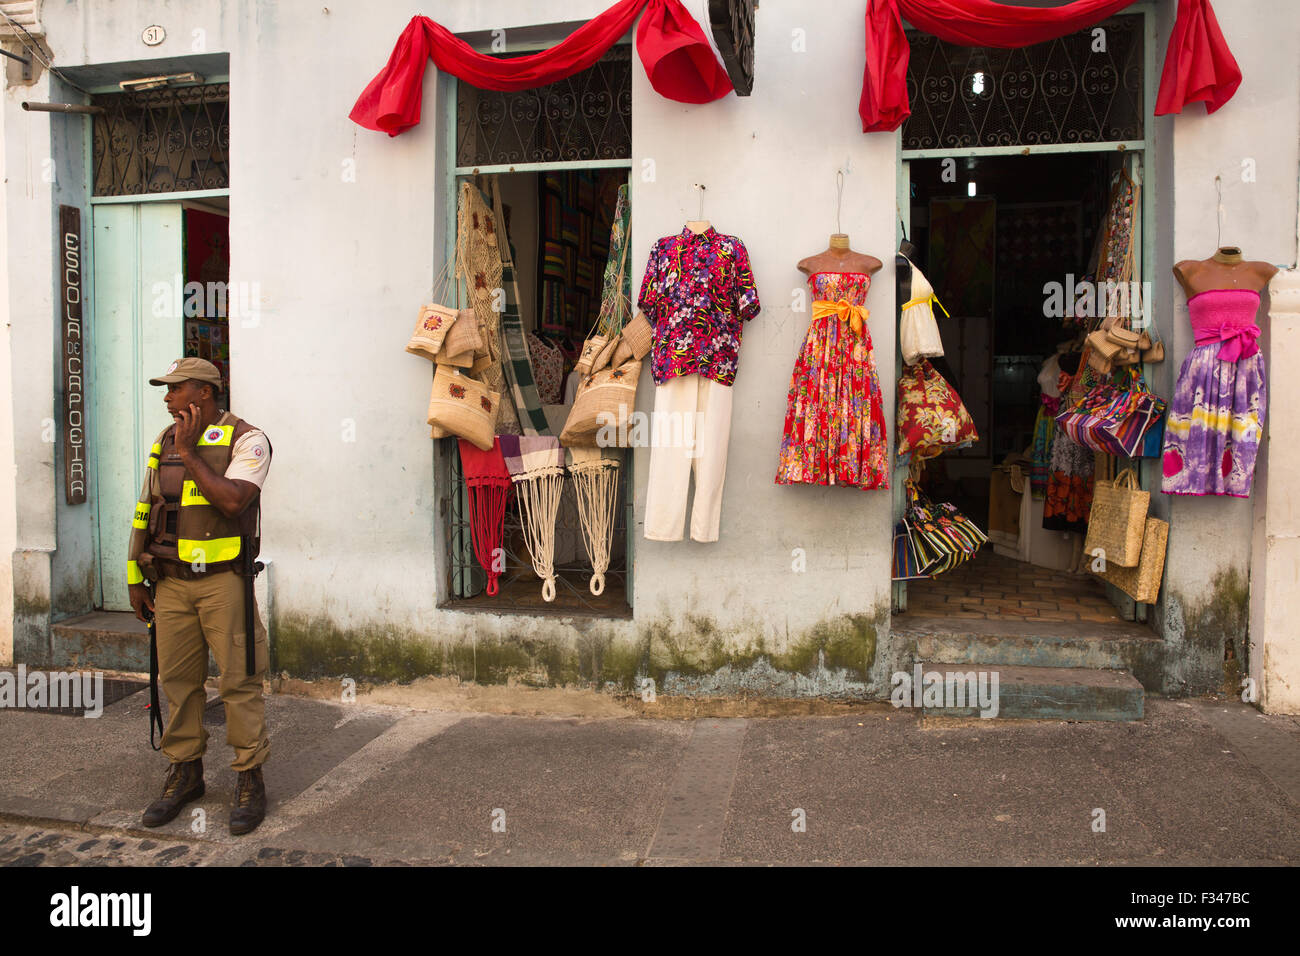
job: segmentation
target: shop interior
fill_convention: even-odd
[[[1023,157],[975,157],[911,161],[910,239],[917,249],[915,264],[927,275],[947,313],[935,310],[946,354],[930,361],[957,391],[974,420],[980,439],[969,448],[950,450],[926,463],[919,484],[932,500],[950,502],[987,532],[991,541],[968,563],[932,579],[908,582],[907,609],[912,614],[951,614],[996,618],[1023,617],[1022,601],[1037,597],[1036,620],[1121,620],[1103,585],[1090,574],[1069,571],[1078,556],[1079,535],[1043,528],[1044,500],[1033,496],[1029,478],[1036,419],[1042,403],[1039,376],[1046,360],[1079,331],[1047,314],[1045,285],[1088,274],[1104,223],[1112,181],[1125,157],[1113,153],[1085,152]],[[1027,512],[1021,510],[1022,495],[1031,495]]]
[[[229,316],[231,311],[230,297],[239,293],[229,288],[230,259],[228,197],[214,197],[201,203],[186,203],[183,208],[185,285],[187,289],[183,308],[184,326],[184,356],[203,358],[216,366],[222,377],[225,408],[230,408]],[[190,283],[198,283],[203,289],[202,295],[189,295],[194,288]]]
[[[499,174],[497,178],[508,238],[513,251],[520,313],[539,396],[553,434],[559,435],[567,419],[578,379],[573,370],[585,340],[598,321],[619,187],[628,182],[627,168],[595,168]],[[526,543],[516,495],[507,506],[502,544],[505,566],[495,595],[487,593],[481,569],[452,541],[453,596],[449,604],[498,610],[521,609],[617,616],[630,613],[626,551],[627,478],[630,468],[621,467],[609,562],[602,595],[591,594],[592,563],[586,548],[573,482],[566,479],[556,520],[554,562],[557,583],[554,601],[543,601]],[[459,529],[465,518],[453,507],[453,540]],[[487,177],[470,177],[486,195],[490,190]],[[453,454],[453,485],[463,481]]]

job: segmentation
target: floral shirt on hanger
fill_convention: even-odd
[[[746,247],[738,237],[722,235],[711,227],[698,236],[687,227],[681,233],[659,239],[650,252],[637,305],[655,328],[651,370],[656,384],[662,384],[677,376],[698,374],[727,386],[734,384],[743,322],[754,317],[761,309]]]

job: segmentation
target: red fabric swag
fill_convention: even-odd
[[[1135,0],[1079,0],[1054,8],[1013,7],[990,0],[868,0],[866,15],[866,62],[860,110],[864,132],[896,129],[910,114],[905,76],[910,52],[901,19],[945,41],[961,45],[1016,48],[1051,40],[1090,26],[1131,5]],[[1179,0],[1177,18],[1166,55],[1155,111],[1158,116],[1179,111],[1188,103],[1205,99],[1208,111],[1215,111],[1233,95],[1242,76],[1221,32],[1209,0]]]
[[[1205,101],[1208,114],[1215,112],[1233,96],[1242,81],[1241,72],[1225,41],[1209,0],[1180,0],[1177,17],[1169,43],[1157,97],[1155,115],[1178,113],[1189,103]]]
[[[505,59],[480,54],[441,25],[424,16],[413,17],[400,36],[384,69],[366,86],[349,115],[358,125],[394,136],[419,123],[425,67],[431,58],[437,68],[481,89],[518,90],[546,86],[591,66],[629,30],[643,8],[647,11],[637,31],[637,48],[653,87],[664,96],[683,102],[700,103],[718,99],[734,88],[710,48],[702,30],[678,0],[621,0],[552,47],[531,55]]]

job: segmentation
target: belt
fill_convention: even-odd
[[[913,306],[928,303],[932,303],[944,312],[945,316],[952,317],[937,299],[937,295],[932,291],[930,294],[912,299],[903,304],[902,310],[905,310]]]
[[[813,305],[813,320],[830,315],[836,316],[839,321],[848,323],[854,332],[858,334],[862,333],[869,311],[865,306],[851,304],[845,298],[837,301],[823,300],[814,300]]]
[[[1260,327],[1253,325],[1231,326],[1207,329],[1197,331],[1195,342],[1197,346],[1208,344],[1218,341],[1222,343],[1217,356],[1219,360],[1233,362],[1255,355],[1259,350],[1257,340],[1261,332]]]

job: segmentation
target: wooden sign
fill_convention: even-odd
[[[712,34],[726,69],[738,96],[751,96],[754,79],[754,37],[756,0],[709,0],[708,13]]]
[[[58,253],[61,274],[59,306],[61,315],[62,339],[61,357],[63,381],[62,421],[66,500],[68,504],[80,504],[86,501],[87,477],[87,423],[84,360],[85,354],[82,291],[82,273],[83,253],[79,208],[60,205]]]

